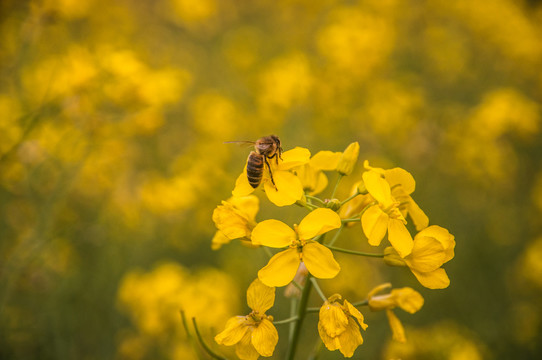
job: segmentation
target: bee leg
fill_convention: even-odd
[[[278,190],[274,181],[273,175],[268,161],[266,156],[264,156],[264,161],[267,166],[267,167],[269,171],[271,181],[276,190],[278,191]]]

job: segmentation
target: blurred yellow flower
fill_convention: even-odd
[[[326,24],[316,35],[317,46],[319,51],[328,61],[333,68],[345,73],[349,73],[352,79],[363,79],[385,61],[394,46],[394,30],[389,21],[382,17],[363,11],[355,6],[349,7],[344,6],[332,11]]]
[[[339,301],[343,298],[338,294],[334,294],[323,305],[320,309],[319,316],[318,329],[321,339],[328,350],[333,351],[338,349],[346,357],[352,357],[357,347],[363,343],[363,339],[359,327],[360,325],[364,331],[369,326],[364,323],[364,317],[356,308],[345,299],[342,306]]]
[[[378,202],[371,206],[362,214],[361,221],[363,230],[368,239],[370,245],[375,246],[379,246],[387,231],[389,241],[397,251],[401,257],[405,257],[412,251],[413,241],[411,236],[405,225],[406,221],[399,209],[399,203],[396,199],[392,197],[390,186],[387,181],[383,178],[379,172],[370,169],[362,174],[363,181],[370,195]]]
[[[260,89],[259,101],[263,110],[288,109],[293,105],[304,100],[308,95],[312,87],[313,79],[311,72],[309,61],[304,53],[294,53],[273,60],[260,76],[261,90]]]
[[[223,236],[217,235],[213,239],[212,246],[213,250],[219,249],[223,244],[235,239],[243,238],[250,239],[252,230],[256,225],[255,217],[259,209],[259,200],[254,194],[242,197],[233,197],[226,201],[222,201],[222,205],[217,206],[213,213],[213,220],[219,231]]]
[[[238,300],[230,295],[238,290],[233,278],[221,271],[209,268],[192,274],[185,268],[173,262],[166,262],[155,267],[152,271],[146,272],[139,270],[134,270],[127,273],[120,283],[117,296],[119,306],[126,311],[139,331],[146,336],[153,337],[162,337],[166,334],[173,334],[180,337],[184,331],[177,317],[171,314],[178,314],[179,309],[183,309],[188,317],[196,317],[200,326],[211,327],[218,321],[225,321],[229,315],[238,305]],[[210,307],[213,311],[209,312]]]
[[[256,245],[262,245],[275,248],[289,248],[273,256],[265,267],[258,272],[258,276],[261,281],[270,286],[284,286],[293,280],[302,260],[309,271],[314,277],[328,279],[336,276],[340,270],[340,266],[335,260],[332,253],[329,249],[312,239],[319,235],[340,227],[341,223],[340,217],[331,209],[321,208],[311,212],[300,222],[299,226],[294,225],[294,230],[281,221],[272,219],[261,222],[255,227],[252,233],[252,242]]]
[[[449,233],[447,229],[441,227],[436,225],[432,225],[423,230],[416,235],[414,239],[414,243],[411,254],[402,259],[423,286],[432,289],[440,289],[448,287],[450,282],[445,270],[440,267],[454,257],[454,253],[455,243],[454,236]],[[401,263],[401,259],[390,249],[385,249],[386,256],[392,261]],[[392,262],[386,261],[391,266]]]
[[[375,295],[378,293],[392,286],[389,282],[376,287],[367,295],[369,308],[373,311],[377,311],[386,310],[386,312],[393,335],[393,339],[400,342],[406,342],[406,339],[404,329],[400,321],[392,311],[395,307],[399,307],[404,310],[412,314],[418,311],[424,305],[424,299],[419,293],[411,288],[407,287],[392,290],[389,294],[383,295]]]
[[[215,336],[215,341],[219,344],[230,346],[236,346],[235,351],[238,357],[243,360],[255,360],[262,356],[268,357],[272,356],[276,345],[278,341],[278,333],[273,323],[273,317],[265,315],[265,312],[273,306],[275,298],[275,288],[266,286],[258,278],[252,282],[247,291],[247,302],[252,311],[249,315],[232,317],[227,322],[225,328],[222,332]]]
[[[270,169],[264,170],[261,183],[267,196],[271,202],[278,206],[283,206],[290,205],[301,199],[303,195],[303,185],[297,176],[289,170],[309,162],[310,154],[309,150],[301,147],[296,147],[294,149],[284,152],[281,159],[277,157],[277,161],[269,161]],[[232,193],[234,197],[245,196],[252,193],[254,189],[248,182],[245,165],[243,172],[238,178],[234,189]],[[271,181],[269,171],[272,172],[275,185]]]

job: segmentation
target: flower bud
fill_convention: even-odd
[[[324,204],[326,208],[330,208],[331,210],[335,211],[339,209],[341,205],[340,201],[337,199],[326,199],[324,202]]]
[[[384,250],[384,261],[387,265],[392,266],[407,266],[403,258],[402,259],[394,248],[390,246],[391,247],[386,247]]]
[[[342,175],[347,175],[351,174],[356,163],[358,158],[359,152],[359,142],[354,142],[349,145],[342,154],[339,160],[337,167],[337,171]]]

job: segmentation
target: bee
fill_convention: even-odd
[[[255,141],[231,141],[225,143],[242,143],[254,145],[254,151],[251,151],[247,160],[247,167],[246,171],[249,184],[256,189],[261,182],[263,176],[264,164],[267,166],[272,184],[276,187],[271,169],[268,160],[275,158],[277,165],[279,157],[282,160],[281,156],[283,151],[280,140],[276,135],[271,135],[269,136],[262,137]]]

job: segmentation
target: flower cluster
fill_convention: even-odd
[[[262,266],[247,292],[248,304],[252,311],[249,315],[231,318],[222,332],[215,337],[216,343],[234,347],[238,358],[245,360],[271,356],[278,342],[278,334],[275,326],[291,322],[287,354],[287,359],[294,359],[300,332],[305,316],[314,312],[319,312],[318,332],[325,347],[331,351],[338,350],[346,357],[352,357],[363,341],[361,331],[368,327],[358,307],[367,306],[372,311],[385,311],[395,340],[401,342],[407,342],[404,328],[392,309],[398,307],[413,314],[423,306],[424,300],[421,294],[410,288],[393,288],[388,294],[379,294],[392,286],[388,283],[378,285],[358,302],[350,302],[338,294],[327,297],[317,279],[333,279],[342,269],[335,257],[334,251],[380,259],[382,264],[408,267],[423,287],[431,289],[447,288],[450,281],[442,265],[454,257],[455,239],[447,230],[437,225],[429,225],[429,219],[412,197],[415,187],[415,180],[409,172],[401,168],[385,169],[370,166],[366,160],[348,197],[340,199],[336,196],[342,178],[354,174],[360,147],[355,141],[342,152],[321,151],[311,157],[310,150],[298,147],[281,153],[260,155],[269,159],[262,159],[261,179],[254,189],[254,164],[250,164],[251,184],[247,178],[247,165],[237,180],[230,199],[225,201],[214,210],[213,219],[218,230],[211,244],[214,250],[236,239],[254,248],[263,248],[269,256],[267,264]],[[293,205],[305,208],[308,213],[296,224],[288,224],[276,219],[256,220],[259,207],[258,193],[261,188],[269,201],[279,207]],[[285,296],[292,298],[291,317],[278,321],[265,314],[272,307],[275,297],[275,287],[287,286]],[[333,246],[343,231],[352,231],[357,242],[379,247],[386,238],[390,245],[378,253],[369,253]],[[308,307],[310,293],[314,289],[322,299],[319,309]],[[336,180],[327,197],[316,197],[326,190],[330,182],[327,176],[334,171]],[[410,229],[416,229],[413,237]],[[356,230],[356,223],[362,229]]]

